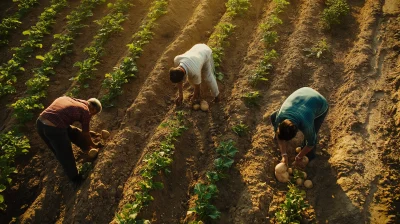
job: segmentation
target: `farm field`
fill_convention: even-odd
[[[309,190],[302,186],[295,187],[305,193],[294,194],[309,205],[294,218],[302,223],[400,223],[400,2],[396,0],[347,0],[350,12],[340,18],[341,24],[328,27],[321,18],[331,2],[347,2],[343,0],[235,0],[32,0],[26,1],[1,0],[0,5],[0,21],[10,21],[8,28],[0,27],[0,223],[149,223],[209,223],[289,223],[289,218],[280,217],[294,187],[276,180],[274,170],[281,159],[269,117],[293,91],[306,86],[314,88],[328,100],[330,109],[318,135],[317,158],[304,169],[314,186]],[[74,187],[65,175],[61,166],[36,132],[35,121],[40,112],[62,94],[82,99],[100,98],[104,107],[102,113],[93,117],[90,126],[95,131],[108,130],[111,134],[86,173],[87,177],[79,187]],[[168,72],[175,56],[183,53],[198,43],[207,43],[213,50],[221,101],[215,104],[206,86],[202,88],[202,95],[211,105],[208,112],[192,110],[189,98],[193,89],[185,81],[183,106],[176,106],[174,102],[178,89],[170,82]],[[290,143],[289,158],[291,163],[296,155],[295,148],[302,143],[301,132]],[[83,152],[73,147],[78,168],[90,161]]]

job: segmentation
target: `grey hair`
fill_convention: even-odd
[[[94,98],[89,98],[91,99],[87,100],[89,104],[90,105],[95,108],[98,113],[100,113],[102,111],[102,107],[101,103],[98,99]]]

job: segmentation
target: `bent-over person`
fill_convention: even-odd
[[[303,156],[307,156],[309,160],[315,159],[316,154],[317,134],[328,112],[329,108],[327,100],[319,93],[313,89],[308,87],[303,87],[292,93],[284,102],[279,111],[274,112],[270,117],[282,156],[282,162],[288,164],[287,149],[287,145],[288,141],[294,138],[299,130],[303,133],[304,139],[301,147],[302,149],[295,158],[295,165],[303,159]]]
[[[216,79],[214,73],[215,70],[211,48],[204,44],[195,44],[191,49],[187,51],[183,54],[179,55],[174,58],[174,65],[177,67],[170,68],[170,78],[171,82],[179,84],[178,85],[179,92],[175,102],[179,106],[183,100],[183,82],[185,75],[187,75],[187,79],[190,84],[194,87],[194,92],[192,98],[192,103],[199,103],[201,99],[200,88],[201,83],[203,79],[208,85],[214,98],[214,102],[219,102],[219,91]]]
[[[75,182],[79,183],[82,179],[81,175],[78,173],[75,160],[72,149],[71,140],[69,135],[72,131],[71,125],[75,122],[80,122],[82,126],[82,133],[85,145],[90,146],[87,148],[96,148],[99,146],[93,142],[90,135],[89,124],[92,117],[102,111],[102,106],[99,100],[92,98],[88,100],[75,99],[70,97],[63,96],[58,98],[48,107],[41,113],[36,122],[37,127],[37,131],[40,136],[54,154],[56,158],[60,163],[69,179]]]

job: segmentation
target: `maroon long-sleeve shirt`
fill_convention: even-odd
[[[89,132],[89,125],[91,117],[88,106],[88,102],[84,100],[77,99],[63,96],[58,98],[48,107],[39,115],[53,123],[56,127],[61,128],[66,128],[70,125],[77,121],[81,123],[83,132]]]

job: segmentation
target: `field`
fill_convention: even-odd
[[[33,2],[23,9],[11,0],[1,0],[0,5],[1,23],[14,14],[13,28],[5,32],[0,28],[0,142],[0,223],[143,223],[143,219],[155,223],[223,223],[289,223],[290,218],[279,217],[285,206],[285,198],[294,204],[299,203],[288,196],[290,185],[277,182],[273,170],[281,158],[269,117],[293,91],[305,86],[312,87],[326,97],[330,106],[328,115],[320,130],[317,157],[305,170],[314,186],[297,195],[309,205],[294,219],[302,223],[400,223],[400,2],[396,0],[347,0],[348,14],[343,5],[333,10],[340,13],[339,24],[324,15],[332,2],[347,2],[343,0],[273,0],[269,1],[257,0],[105,0],[34,0],[18,2]],[[84,182],[77,189],[70,183],[61,166],[36,132],[35,121],[41,110],[62,94],[84,99],[95,97],[102,100],[105,109],[91,120],[91,130],[98,132],[106,128],[111,134],[90,169]],[[202,96],[210,103],[210,110],[206,112],[192,110],[189,98],[193,88],[185,81],[183,106],[174,105],[177,89],[170,81],[168,72],[175,56],[183,53],[197,43],[206,43],[213,49],[221,101],[214,104],[206,85],[202,86]],[[296,147],[302,142],[301,132],[290,143],[289,159],[293,162]],[[74,145],[74,152],[78,167],[88,161],[87,156]],[[18,139],[11,143],[5,141],[5,134],[12,130],[11,138]],[[6,146],[19,145],[11,152],[6,151]],[[27,138],[15,137],[18,132]]]

